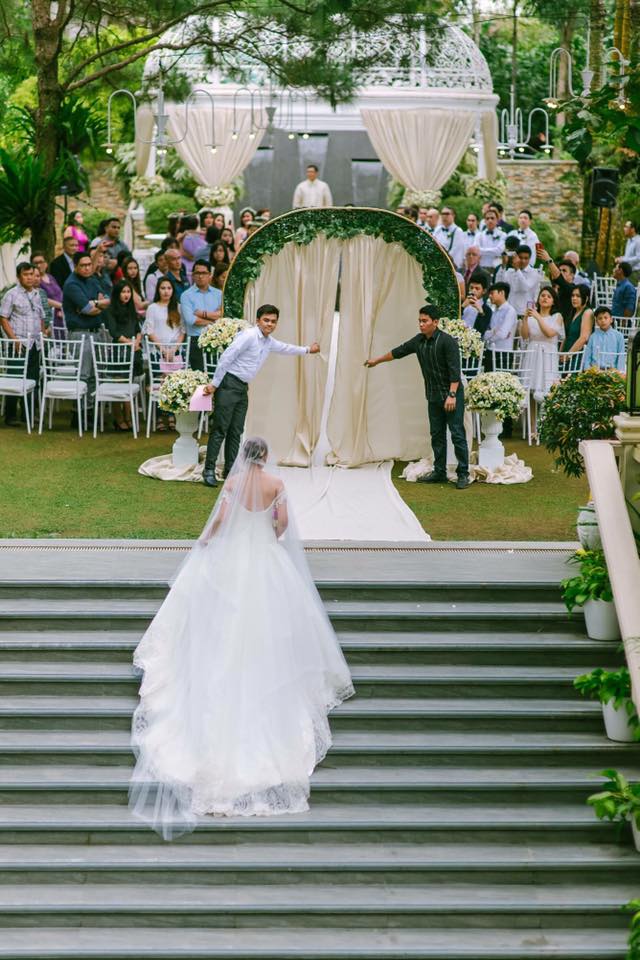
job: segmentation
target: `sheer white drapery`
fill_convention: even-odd
[[[331,450],[328,461],[347,467],[389,459],[409,459],[430,454],[423,380],[416,358],[381,365],[371,370],[364,367],[365,358],[383,354],[418,333],[417,316],[424,299],[421,266],[398,244],[388,244],[380,238],[358,236],[344,243],[341,279],[340,324],[334,392],[332,397],[327,429]]]
[[[184,105],[167,104],[170,138],[185,138],[175,144],[175,148],[198,182],[203,186],[213,187],[226,186],[242,173],[252,160],[264,134],[264,118],[254,113],[254,118],[263,129],[255,130],[255,137],[250,139],[251,125],[251,110],[215,109],[215,135],[217,148],[215,154],[211,152],[211,108],[208,102],[205,106],[189,106],[187,126]],[[238,134],[237,139],[232,138],[234,131]]]
[[[248,285],[245,300],[245,317],[255,320],[257,308],[264,303],[272,303],[280,308],[281,313],[276,335],[278,339],[307,345],[316,340],[321,344],[321,355],[297,358],[285,357],[272,354],[251,387],[247,429],[248,433],[269,436],[272,453],[285,465],[308,466],[319,437],[339,269],[341,242],[319,234],[309,245],[287,244],[279,254],[267,258],[260,277]]]
[[[497,119],[495,112],[483,113],[481,119],[481,129],[483,149],[484,164],[485,170],[484,174],[487,180],[495,180],[498,172],[497,165],[498,134]]]
[[[450,111],[435,108],[431,109],[362,109],[361,113],[367,132],[376,151],[384,165],[394,178],[412,190],[419,191],[440,189],[453,173],[469,144],[475,125],[475,114],[470,111]]]
[[[151,109],[148,105],[144,104],[136,110],[136,140],[135,144],[136,164],[136,172],[137,176],[143,176],[147,173],[151,151],[154,128],[154,117]]]

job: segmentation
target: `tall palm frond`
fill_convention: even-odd
[[[30,154],[25,150],[15,154],[0,149],[0,242],[15,242],[23,238],[26,232],[33,229],[46,222],[45,211],[51,195],[57,193],[64,174],[64,165],[57,165],[53,172],[46,176],[42,159]]]

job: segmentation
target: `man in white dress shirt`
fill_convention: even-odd
[[[465,254],[470,247],[476,247],[477,245],[479,230],[479,223],[477,215],[471,212],[467,217],[466,222],[466,231],[463,232]]]
[[[297,356],[318,353],[320,348],[316,341],[307,347],[284,343],[271,337],[279,318],[279,308],[273,305],[265,304],[258,308],[256,325],[239,333],[219,358],[212,383],[206,386],[204,392],[215,395],[214,409],[210,419],[209,436],[203,474],[203,482],[210,487],[216,487],[215,466],[221,445],[225,442],[225,463],[224,474],[227,476],[237,456],[242,435],[248,406],[248,385],[255,377],[271,352]]]
[[[428,232],[433,235],[439,223],[440,218],[440,214],[438,209],[434,207],[427,209],[426,216],[426,222],[424,229]]]
[[[464,264],[464,255],[465,251],[464,234],[460,227],[455,223],[455,210],[446,204],[440,212],[441,223],[434,229],[433,236],[449,255],[457,270],[461,270]]]
[[[531,250],[530,266],[534,268],[536,261],[536,245],[539,241],[538,236],[531,227],[532,213],[527,209],[520,211],[518,218],[518,228],[510,232],[507,236],[515,236],[518,238],[520,245],[527,245]]]
[[[514,341],[518,318],[515,310],[509,303],[510,288],[508,283],[498,282],[491,286],[488,293],[489,298],[495,309],[489,327],[485,333],[483,338],[489,351],[506,350],[512,350]]]
[[[518,247],[509,267],[503,271],[499,279],[509,285],[510,291],[508,302],[515,310],[519,318],[525,314],[528,304],[536,302],[541,282],[541,273],[530,265],[531,251],[527,244]]]
[[[327,183],[319,179],[318,174],[318,167],[314,164],[309,164],[306,169],[306,180],[303,181],[296,187],[293,198],[293,208],[314,208],[329,207],[333,206],[333,201],[331,192]]]
[[[498,220],[497,213],[493,208],[489,208],[485,215],[485,227],[479,233],[476,244],[480,250],[480,264],[483,269],[491,270],[499,265],[505,245],[506,235],[498,226]]]
[[[633,274],[640,271],[640,235],[638,235],[636,225],[634,221],[628,220],[624,223],[623,229],[625,240],[625,250],[623,255],[616,258],[616,263],[623,262],[627,262],[631,266]]]
[[[418,208],[418,215],[415,221],[417,225],[424,228],[427,227],[427,220],[428,208],[424,207]]]

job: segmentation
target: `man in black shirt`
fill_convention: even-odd
[[[469,455],[464,426],[464,396],[461,380],[461,367],[459,346],[457,340],[439,328],[439,313],[433,305],[426,305],[419,310],[419,334],[379,358],[366,360],[364,365],[370,368],[382,363],[415,354],[419,361],[425,384],[432,445],[434,457],[434,468],[432,473],[419,478],[419,482],[434,483],[446,483],[446,429],[450,430],[457,461],[457,489],[464,489],[469,486]]]

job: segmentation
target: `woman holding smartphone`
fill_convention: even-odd
[[[521,336],[527,343],[530,377],[529,385],[534,401],[534,410],[535,438],[537,443],[537,425],[538,405],[543,402],[552,385],[558,378],[558,344],[565,336],[564,324],[556,295],[551,287],[545,286],[540,290],[536,304],[529,302],[521,323]]]

